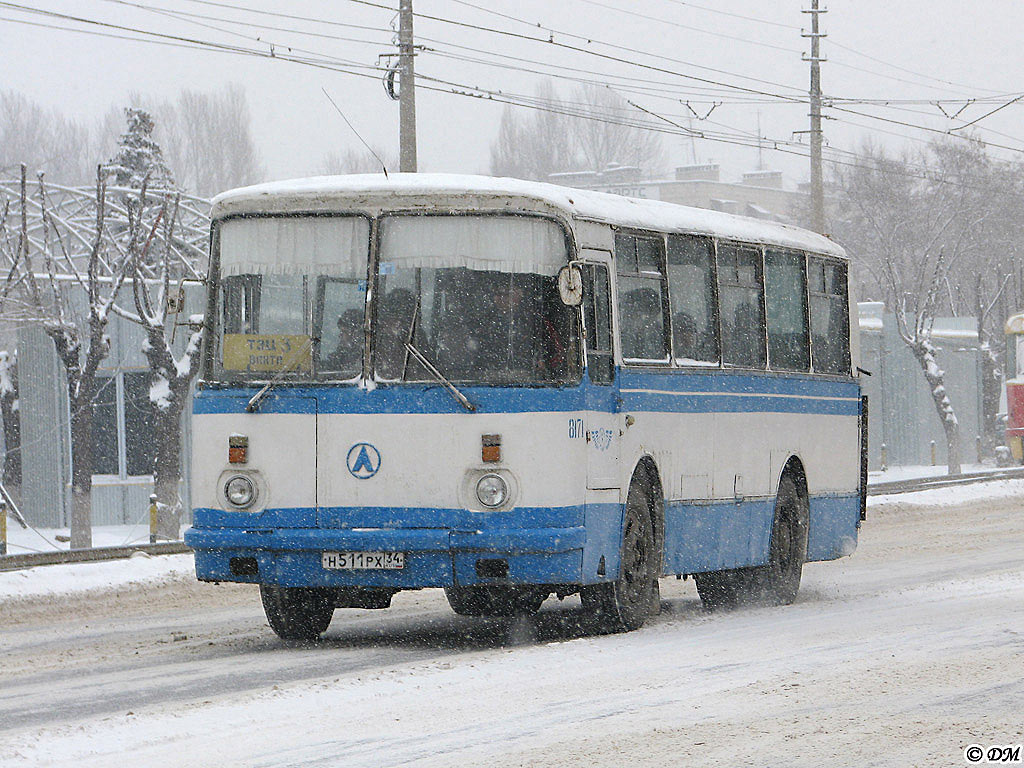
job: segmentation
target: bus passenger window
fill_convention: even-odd
[[[587,264],[583,269],[584,285],[584,322],[586,327],[588,376],[594,384],[607,384],[614,380],[614,365],[611,334],[610,299],[607,268],[600,265]]]
[[[810,357],[807,323],[805,275],[805,258],[803,254],[770,249],[765,253],[765,282],[769,364],[773,370],[797,371],[809,371]]]
[[[668,239],[668,278],[672,317],[672,337],[675,360],[680,365],[715,364],[719,363],[719,343],[716,319],[712,242],[705,238],[671,235]]]
[[[619,330],[623,359],[632,361],[667,362],[668,358],[663,293],[664,276],[661,272],[661,239],[618,234],[616,238],[616,258],[618,265],[617,300],[619,312]]]
[[[721,316],[723,363],[733,366],[764,369],[766,361],[763,289],[760,251],[754,248],[720,243],[718,247],[718,265],[719,293]]]
[[[849,315],[846,265],[817,257],[810,257],[808,261],[808,274],[810,305],[811,350],[814,371],[819,373],[850,374],[849,325]]]

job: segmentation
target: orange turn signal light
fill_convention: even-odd
[[[482,435],[482,461],[486,463],[496,463],[501,461],[501,435],[490,434],[492,435]]]
[[[229,437],[229,441],[228,462],[234,464],[243,464],[247,463],[248,438],[242,435],[234,435]]]

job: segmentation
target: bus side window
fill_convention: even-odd
[[[805,256],[801,253],[769,249],[765,253],[765,280],[769,365],[774,370],[806,372],[810,366],[810,355],[807,322]]]
[[[584,270],[584,321],[586,328],[586,348],[589,379],[596,384],[608,384],[614,380],[614,364],[612,346],[610,301],[610,294],[607,268],[602,265],[586,264]]]
[[[676,362],[681,365],[719,362],[719,345],[713,263],[713,244],[706,238],[683,235],[670,235],[668,239],[668,279],[671,302],[673,350]]]
[[[849,311],[847,295],[847,273],[845,264],[818,257],[809,257],[808,262],[808,277],[810,308],[811,351],[814,371],[819,373],[838,374],[850,374],[849,324]]]
[[[754,247],[723,243],[718,243],[718,272],[722,335],[723,362],[730,366],[764,369],[766,364],[765,328],[761,253]]]
[[[647,362],[668,362],[668,351],[664,299],[664,278],[661,265],[662,238],[616,234],[617,300],[619,312],[619,332],[623,359],[628,361]]]

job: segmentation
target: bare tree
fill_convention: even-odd
[[[17,348],[0,351],[0,414],[2,414],[5,455],[3,464],[2,479],[4,486],[14,493],[20,488],[22,479],[21,444],[21,430],[17,368]]]
[[[15,176],[21,163],[26,163],[47,173],[48,177],[60,183],[79,184],[88,182],[94,167],[93,146],[88,129],[78,122],[68,119],[55,110],[48,110],[19,93],[11,91],[0,91],[0,176]]]
[[[325,155],[320,165],[319,172],[326,175],[361,174],[368,173],[382,173],[382,165],[378,157],[384,162],[384,166],[391,171],[399,167],[398,158],[378,147],[374,147],[373,151],[348,149],[341,153],[329,153]]]
[[[534,111],[506,105],[496,139],[491,148],[491,173],[528,179],[545,180],[552,173],[585,170],[600,171],[613,164],[636,166],[647,172],[660,168],[666,162],[660,133],[642,127],[638,111],[609,89],[589,85],[579,87],[568,100],[560,97],[550,81],[545,81],[537,90],[534,102],[538,108]]]
[[[211,196],[227,189],[257,182],[263,177],[263,171],[251,132],[251,118],[244,89],[239,85],[233,84],[214,94],[184,89],[174,103],[165,103],[152,107],[161,125],[159,134],[170,164],[176,171],[181,188],[202,196]]]
[[[153,471],[158,510],[158,536],[168,539],[178,539],[183,508],[180,493],[182,441],[181,420],[193,378],[196,374],[201,335],[201,323],[194,323],[183,354],[176,355],[172,346],[175,321],[183,306],[184,295],[173,284],[174,278],[182,278],[180,257],[172,249],[172,244],[181,239],[177,233],[180,197],[172,201],[165,197],[160,200],[156,219],[163,233],[155,254],[148,254],[149,246],[130,249],[131,283],[135,309],[133,313],[113,304],[112,309],[121,316],[140,325],[146,333],[143,351],[153,375],[149,395],[154,411],[155,421],[153,438],[157,447]],[[139,211],[129,229],[135,233],[145,227]],[[159,271],[155,280],[146,276],[153,264]],[[176,312],[168,311],[173,304]]]
[[[573,129],[576,133],[579,148],[588,168],[595,170],[602,170],[613,164],[632,166],[645,170],[657,169],[665,165],[665,155],[660,133],[636,125],[637,112],[621,97],[611,90],[594,85],[583,85],[575,93],[575,98],[583,107],[585,116],[574,121]]]
[[[1020,211],[1024,205],[1024,163],[992,160],[979,144],[943,143],[932,147],[936,162],[946,169],[946,178],[966,189],[968,198],[961,206],[975,222],[966,244],[965,254],[954,267],[946,285],[950,313],[956,316],[969,315],[974,316],[981,350],[982,418],[983,448],[991,454],[995,446],[1003,442],[1002,426],[998,419],[1004,361],[1004,324],[1007,317],[1021,308],[1024,291],[1020,278],[1024,264],[1024,242],[1021,237]]]
[[[976,258],[979,238],[991,213],[977,187],[964,178],[964,169],[982,159],[968,154],[946,154],[944,145],[933,145],[927,152],[895,158],[872,146],[865,147],[855,164],[837,172],[833,187],[835,197],[833,231],[851,254],[867,287],[866,294],[878,293],[895,314],[898,334],[912,353],[921,368],[946,436],[949,473],[959,473],[961,454],[959,422],[945,385],[945,374],[937,361],[932,336],[934,322],[941,310],[951,310],[954,302],[951,286],[961,270],[980,268]]]
[[[3,254],[10,266],[4,289],[4,299],[17,295],[22,299],[26,318],[39,322],[51,340],[64,371],[71,416],[72,484],[71,548],[91,547],[92,432],[94,399],[97,392],[97,370],[110,351],[110,341],[106,333],[111,310],[125,278],[129,261],[109,252],[105,236],[106,216],[106,186],[102,169],[98,169],[96,188],[96,215],[94,236],[87,255],[85,272],[79,271],[48,210],[46,189],[41,174],[38,183],[41,232],[37,238],[30,237],[27,214],[29,206],[25,165],[21,169],[20,225],[16,239],[17,251]],[[86,300],[85,318],[75,318],[75,304],[69,295],[70,282],[61,279],[61,267],[70,267],[75,284],[84,291]],[[6,232],[0,239],[0,248],[7,248],[13,239]],[[140,248],[137,231],[129,244],[132,249]],[[9,217],[5,214],[2,226],[7,229]]]
[[[491,148],[491,172],[495,175],[534,180],[546,180],[550,174],[578,170],[583,167],[573,130],[573,121],[568,115],[569,109],[559,98],[551,81],[545,81],[536,89],[536,101],[545,107],[539,110],[528,110],[507,105],[503,113],[497,138]]]

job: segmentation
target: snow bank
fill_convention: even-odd
[[[16,600],[95,591],[106,591],[134,585],[157,584],[194,574],[194,560],[192,554],[161,556],[151,556],[140,552],[124,560],[44,566],[0,573],[0,603],[6,600]]]
[[[908,493],[881,495],[869,497],[868,506],[894,505],[900,508],[916,508],[945,507],[1010,498],[1024,498],[1024,478],[1012,480],[1000,480],[957,486],[951,486]]]

